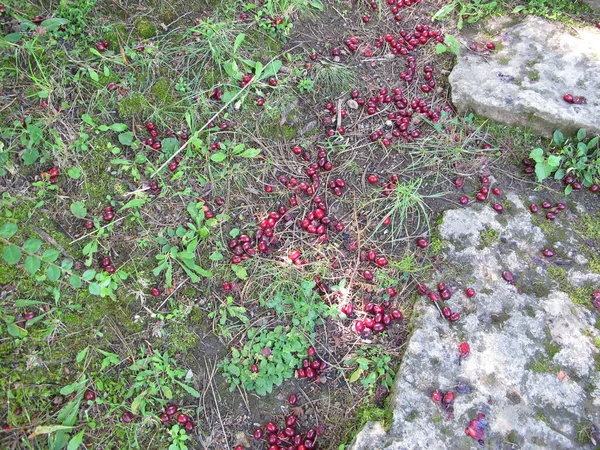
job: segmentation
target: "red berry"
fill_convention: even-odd
[[[475,289],[471,288],[468,288],[465,293],[466,293],[466,296],[470,298],[473,297],[476,293]]]
[[[470,353],[470,347],[468,343],[466,342],[461,342],[459,346],[459,353],[460,357],[464,358],[468,356]]]
[[[418,247],[423,249],[427,247],[428,247],[429,244],[427,240],[422,238],[420,239],[418,239],[416,243]]]
[[[152,287],[150,291],[152,296],[157,297],[159,297],[161,294],[161,292],[159,288],[157,287]]]
[[[90,401],[94,401],[96,398],[96,394],[95,392],[91,390],[86,390],[84,396],[85,400]]]

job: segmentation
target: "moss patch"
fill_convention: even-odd
[[[121,118],[126,120],[131,119],[137,116],[142,116],[147,111],[148,107],[148,103],[145,97],[141,93],[135,92],[128,97],[122,99],[118,106],[118,113]]]
[[[156,25],[155,25],[146,19],[142,18],[138,18],[135,22],[134,26],[138,34],[141,38],[148,39],[153,37],[156,35],[157,29]]]

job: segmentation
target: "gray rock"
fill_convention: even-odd
[[[494,33],[493,37],[486,35],[462,38],[467,49],[471,42],[496,42],[496,51],[484,54],[467,50],[463,51],[449,78],[452,88],[452,101],[460,113],[469,111],[505,124],[526,126],[543,135],[550,136],[557,128],[569,133],[583,127],[595,133],[600,133],[600,31],[594,27],[576,29],[529,15],[523,22],[516,24],[506,24],[506,18],[495,19],[486,28]],[[565,103],[563,96],[568,93],[586,98],[587,103],[582,105]]]
[[[549,263],[540,264],[535,261],[541,249],[548,244],[542,231],[531,223],[531,215],[516,194],[507,193],[504,203],[510,206],[503,215],[497,215],[487,204],[447,211],[439,228],[440,237],[446,242],[445,254],[448,265],[440,276],[428,283],[431,288],[440,280],[458,285],[447,305],[462,314],[461,320],[452,324],[443,319],[434,305],[421,296],[415,308],[414,331],[408,343],[391,398],[393,421],[387,432],[379,423],[368,423],[357,437],[352,450],[449,449],[457,450],[482,448],[480,444],[464,433],[469,423],[482,412],[487,420],[486,449],[581,449],[590,447],[579,442],[578,435],[582,427],[591,423],[600,424],[600,376],[594,364],[600,353],[593,340],[600,338],[600,332],[595,326],[598,314],[574,303],[550,276],[546,268]],[[434,389],[457,391],[453,418],[429,398]],[[581,284],[599,279],[586,267],[574,262],[573,274],[577,273]],[[480,234],[492,229],[502,238],[485,247]],[[460,362],[457,348],[462,340],[470,344],[471,354]],[[502,279],[503,270],[513,271],[516,281],[514,286]],[[471,300],[464,295],[466,287],[474,287],[478,293]],[[532,288],[533,283],[551,287],[539,292]],[[568,236],[581,244],[581,240],[573,230]]]
[[[592,9],[596,11],[600,11],[600,0],[584,0],[584,3],[587,3]]]

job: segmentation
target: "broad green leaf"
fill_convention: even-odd
[[[557,167],[560,165],[561,159],[561,158],[555,155],[549,155],[548,157],[547,164],[551,166],[552,167]]]
[[[7,223],[0,227],[0,237],[2,237],[6,239],[10,239],[18,230],[18,228],[16,224],[12,223]]]
[[[54,31],[58,30],[61,26],[69,24],[70,20],[63,18],[49,18],[51,19],[44,20],[40,25],[45,28],[49,31]]]
[[[8,323],[7,326],[7,330],[10,335],[14,337],[19,338],[26,336],[28,334],[26,330],[13,323]]]
[[[34,238],[26,240],[23,245],[23,249],[28,253],[36,253],[41,248],[42,242],[41,240]]]
[[[90,77],[93,81],[98,82],[99,80],[99,76],[97,72],[93,69],[90,67],[88,67],[88,73]]]
[[[86,217],[87,215],[87,208],[86,208],[84,203],[80,201],[76,201],[71,204],[70,209],[74,216],[82,219]]]
[[[79,276],[75,275],[71,275],[68,280],[70,284],[73,288],[77,289],[81,288],[82,284],[81,278]]]
[[[211,155],[210,159],[215,162],[221,162],[225,160],[227,156],[225,153],[219,152],[212,155]]]
[[[282,61],[278,60],[275,60],[266,66],[262,74],[259,79],[262,80],[276,75],[279,71],[283,65]]]
[[[60,254],[61,253],[57,250],[53,249],[49,249],[45,251],[44,251],[42,255],[42,261],[49,263],[51,263],[57,260]]]
[[[73,179],[79,179],[81,176],[81,170],[77,167],[70,167],[67,172],[68,176]]]
[[[25,165],[30,165],[35,163],[39,157],[39,151],[34,147],[28,149],[23,153],[22,157]]]
[[[89,289],[90,294],[98,296],[102,295],[101,294],[101,286],[97,283],[91,283],[89,286],[88,291]]]
[[[564,142],[564,137],[563,133],[559,130],[556,130],[553,135],[553,139],[554,143],[558,146],[561,146]]]
[[[586,135],[586,130],[583,128],[582,128],[578,130],[577,135],[577,140],[581,142],[582,141],[585,139]]]
[[[34,274],[40,269],[41,265],[41,260],[36,256],[32,255],[30,256],[29,256],[25,259],[24,264],[25,268],[32,274]]]
[[[68,442],[67,450],[77,450],[82,444],[85,431],[85,428],[78,433],[70,439],[69,444]]]
[[[257,156],[261,153],[261,150],[256,148],[249,148],[247,149],[238,156],[240,156],[246,158],[253,158]]]
[[[179,140],[175,138],[167,138],[161,141],[162,148],[162,151],[166,154],[171,154],[180,147],[179,142]]]
[[[46,273],[47,276],[50,281],[56,282],[60,277],[62,272],[61,271],[57,266],[52,265],[47,268]]]
[[[544,152],[542,148],[534,148],[530,153],[529,157],[534,160],[534,161],[539,163],[543,162],[544,158],[543,157]]]
[[[4,247],[2,252],[2,256],[7,263],[11,265],[17,264],[21,257],[22,253],[21,249],[19,247],[12,245]]]
[[[231,267],[233,271],[240,280],[245,280],[249,277],[248,276],[246,269],[242,266],[236,264],[232,264]]]
[[[134,136],[133,132],[129,131],[130,132],[125,132],[118,135],[118,139],[121,144],[126,146],[130,146],[133,144]]]
[[[22,38],[22,34],[20,33],[11,33],[6,35],[2,38],[7,42],[11,43],[15,43],[17,42]]]

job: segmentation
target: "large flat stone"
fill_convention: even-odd
[[[594,342],[600,335],[595,325],[599,312],[574,303],[553,279],[548,268],[556,261],[540,260],[540,251],[549,244],[539,227],[532,225],[531,215],[517,195],[508,193],[504,205],[507,210],[501,216],[485,205],[447,211],[439,228],[440,237],[447,243],[444,251],[448,265],[436,278],[427,283],[431,289],[441,280],[453,286],[454,294],[447,304],[463,315],[456,324],[444,320],[431,302],[422,297],[417,302],[413,332],[400,368],[392,396],[393,421],[388,432],[379,424],[370,422],[358,436],[352,450],[449,449],[456,450],[482,448],[478,442],[465,435],[467,425],[481,413],[486,414],[487,426],[484,449],[551,449],[556,450],[589,449],[594,447],[579,442],[579,432],[591,423],[600,424],[600,374],[595,367],[599,352]],[[576,285],[590,284],[598,288],[600,280],[571,249],[584,242],[570,227],[568,218],[562,218],[567,245],[555,244],[555,248],[569,259],[569,280]],[[458,391],[458,382],[466,383],[472,392],[456,394],[453,417],[432,401],[430,395],[434,389]],[[460,341],[467,341],[471,348],[471,355],[460,362],[458,355]],[[501,275],[506,269],[515,275],[516,285],[508,284]],[[470,300],[463,293],[468,286],[474,287],[478,293]],[[495,232],[499,238],[492,243],[481,238]]]
[[[594,133],[600,133],[600,30],[593,27],[577,29],[528,15],[521,23],[499,26],[501,19],[495,19],[486,29],[495,31],[492,37],[485,35],[462,37],[465,47],[449,78],[452,88],[452,101],[460,113],[471,112],[501,123],[531,127],[535,132],[549,137],[557,128],[569,133],[583,127]],[[468,50],[468,46],[473,42],[484,43],[494,41],[497,47],[496,51],[489,53],[479,53]],[[587,98],[587,104],[582,105],[568,104],[562,99],[566,93]]]
[[[600,0],[584,0],[584,3],[587,3],[592,9],[596,11],[600,11]]]

